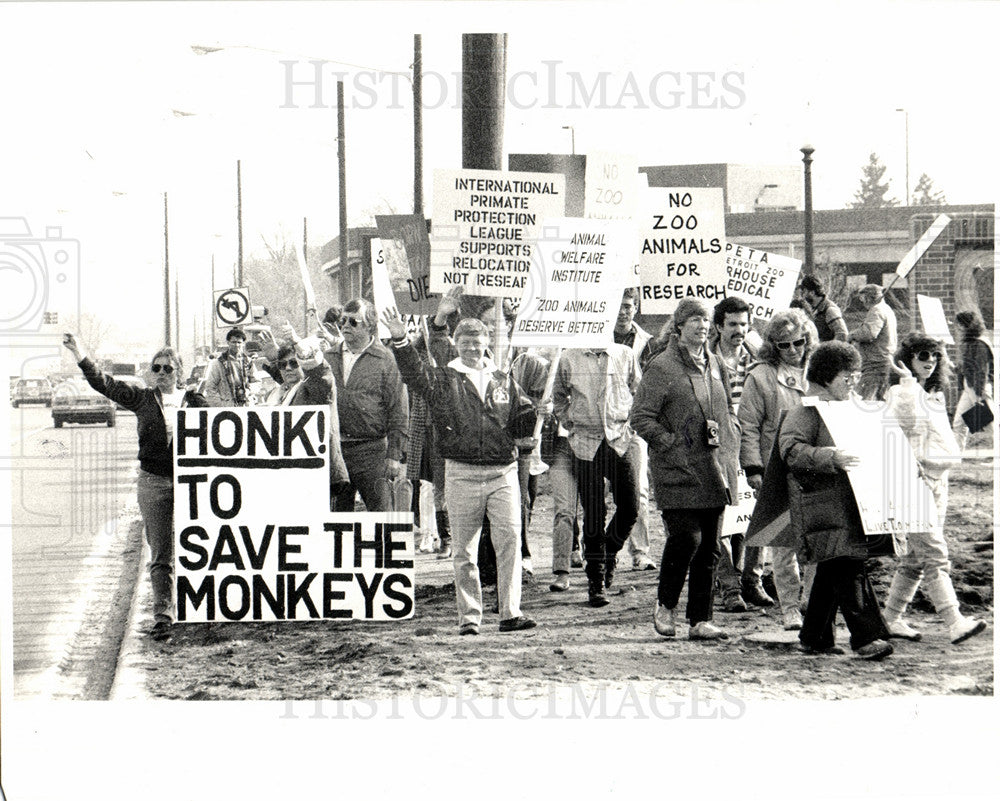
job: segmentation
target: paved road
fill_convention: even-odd
[[[0,460],[0,466],[10,474],[12,510],[13,662],[16,697],[88,697],[84,690],[92,660],[115,655],[95,653],[102,647],[94,635],[106,627],[114,595],[128,592],[131,585],[123,574],[136,557],[123,560],[127,548],[137,540],[135,486],[137,444],[134,415],[119,412],[115,429],[100,425],[53,427],[49,410],[38,406],[11,410],[11,453]]]

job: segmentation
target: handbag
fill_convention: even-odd
[[[975,434],[987,427],[994,419],[994,413],[985,399],[981,399],[978,403],[961,414],[961,416],[970,433]]]

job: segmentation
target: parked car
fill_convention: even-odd
[[[143,389],[147,387],[146,383],[139,375],[114,375],[114,379],[118,382],[133,385],[139,389]],[[115,405],[117,410],[126,411],[124,407],[116,403]]]
[[[109,427],[114,427],[116,422],[115,404],[109,399],[95,391],[83,380],[75,379],[70,381],[66,381],[57,386],[53,395],[51,409],[54,426],[59,429],[65,423],[104,423]]]
[[[12,407],[16,408],[21,405],[32,403],[40,403],[46,406],[51,406],[53,395],[52,387],[48,380],[43,378],[29,378],[27,379],[20,379],[14,384],[11,400]]]

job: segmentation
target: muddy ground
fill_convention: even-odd
[[[922,643],[893,641],[896,653],[881,663],[866,663],[848,656],[807,657],[794,651],[795,635],[783,633],[776,609],[727,614],[716,608],[715,621],[731,635],[727,641],[707,644],[657,637],[650,622],[658,572],[620,568],[610,606],[594,610],[587,605],[583,570],[573,570],[571,590],[557,594],[549,591],[551,505],[543,482],[530,533],[536,576],[525,581],[523,611],[539,621],[536,630],[511,634],[498,633],[496,615],[486,611],[480,637],[458,637],[450,564],[423,553],[417,556],[416,612],[412,620],[390,623],[305,622],[254,624],[189,624],[176,626],[173,640],[162,645],[143,637],[138,664],[144,676],[147,698],[204,700],[327,699],[505,695],[540,698],[558,688],[595,686],[605,680],[654,689],[660,697],[689,697],[692,685],[719,699],[725,693],[745,699],[820,699],[993,694],[993,461],[969,460],[953,472],[946,529],[951,549],[954,582],[965,613],[988,620],[986,633],[954,647],[929,603],[919,593],[908,620],[925,634]],[[872,562],[876,589],[882,599],[894,564],[889,558]],[[658,559],[663,543],[662,523],[655,513],[650,516],[653,555]],[[840,625],[837,640],[846,647],[848,634]],[[485,594],[487,611],[495,596]]]

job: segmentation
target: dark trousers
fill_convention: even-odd
[[[591,461],[582,460],[574,456],[573,462],[578,491],[583,510],[584,558],[587,564],[588,575],[598,569],[602,575],[605,562],[612,560],[625,543],[638,516],[639,501],[636,472],[625,456],[620,456],[607,441],[603,440]],[[605,528],[607,507],[605,499],[605,478],[609,482],[616,511]]]
[[[865,560],[849,557],[840,557],[819,562],[799,637],[803,644],[818,650],[834,646],[834,619],[839,608],[850,632],[850,644],[852,649],[856,650],[878,639],[886,639],[890,636],[880,611],[879,604],[867,574]]]
[[[336,512],[353,512],[355,508],[355,495],[359,492],[368,512],[391,511],[391,498],[386,473],[387,439],[372,441],[342,443],[342,453],[348,472],[350,484],[338,491],[334,503]]]
[[[723,507],[702,509],[662,509],[666,538],[660,569],[658,589],[658,602],[669,609],[676,609],[686,578],[689,583],[686,616],[690,624],[711,620],[715,578],[715,568],[721,552],[719,538],[721,531]]]

